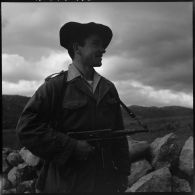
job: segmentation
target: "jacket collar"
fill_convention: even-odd
[[[87,95],[94,99],[98,100],[96,101],[99,103],[103,98],[109,90],[111,87],[111,85],[109,81],[100,75],[95,71],[94,74],[93,92],[92,94],[91,91],[89,89],[83,82],[85,82],[84,79],[84,78],[80,72],[79,71],[74,64],[70,64],[68,69],[67,82],[75,81],[74,82],[74,83],[78,90],[82,91],[83,92]],[[97,92],[98,91],[94,91],[98,88],[97,87],[99,83],[98,98],[96,99],[95,97],[93,93]]]
[[[112,87],[111,83],[106,79],[103,77],[102,77],[100,82],[99,85],[99,91],[98,104],[100,102]]]
[[[68,69],[68,73],[67,80],[68,82],[78,77],[80,77],[86,81],[87,83],[87,81],[83,76],[76,66],[76,65],[72,63],[72,64],[69,65]],[[94,70],[93,83],[93,93],[95,93],[95,91],[99,82],[101,78],[101,75],[99,74]]]

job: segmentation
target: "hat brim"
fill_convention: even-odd
[[[112,32],[110,28],[109,27],[104,25],[91,22],[92,23],[85,23],[69,22],[62,26],[60,30],[60,45],[66,48],[67,50],[70,45],[70,43],[77,41],[81,38],[87,36],[85,35],[95,34],[99,35],[103,42],[103,47],[106,48],[109,44],[112,38]]]

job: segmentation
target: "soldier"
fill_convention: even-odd
[[[112,38],[112,30],[107,26],[91,22],[87,23],[68,22],[61,27],[60,32],[60,45],[67,49],[72,61],[67,71],[63,71],[57,75],[48,77],[44,83],[38,89],[26,105],[22,113],[17,126],[17,131],[21,144],[27,148],[34,154],[44,160],[44,164],[42,168],[35,187],[42,192],[60,193],[64,192],[113,192],[124,191],[127,186],[128,176],[130,173],[130,162],[127,138],[125,137],[115,140],[98,143],[88,142],[85,140],[77,140],[67,135],[67,132],[76,131],[82,131],[108,129],[117,130],[124,128],[117,91],[113,83],[97,73],[93,68],[102,66],[102,58],[104,53]]]

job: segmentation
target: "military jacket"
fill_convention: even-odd
[[[40,157],[45,162],[38,180],[37,187],[44,192],[78,192],[82,191],[89,192],[93,192],[98,182],[104,180],[110,182],[113,178],[113,174],[117,172],[124,175],[129,175],[130,169],[130,163],[128,145],[126,137],[120,139],[102,142],[103,143],[91,143],[97,149],[96,154],[91,155],[87,160],[83,161],[76,160],[74,157],[74,152],[76,145],[76,140],[68,136],[66,132],[75,131],[97,130],[110,128],[113,130],[123,129],[124,127],[117,91],[113,83],[102,77],[99,82],[95,94],[92,93],[83,82],[82,78],[78,77],[68,82],[64,80],[64,72],[53,78],[49,79],[41,85],[28,102],[22,113],[17,126],[17,131],[21,144],[30,150],[34,154]]]

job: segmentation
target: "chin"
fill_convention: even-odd
[[[94,64],[93,67],[101,67],[103,65],[101,64]]]
[[[102,62],[101,61],[97,61],[99,62],[94,63],[94,67],[101,67],[102,66]]]

